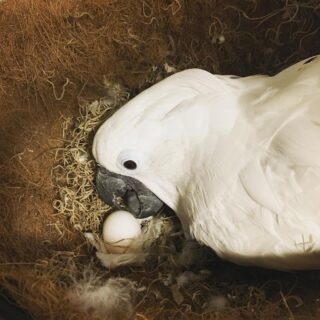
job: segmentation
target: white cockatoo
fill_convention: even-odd
[[[156,84],[135,97],[108,119],[99,129],[94,139],[93,154],[99,166],[96,180],[98,192],[107,203],[121,208],[121,201],[125,201],[133,214],[139,218],[154,215],[164,203],[173,210],[181,221],[184,231],[199,242],[212,248],[220,257],[242,265],[253,265],[279,269],[320,269],[320,56],[302,61],[273,76],[257,76],[243,77],[214,75],[199,69],[190,69],[175,74]]]

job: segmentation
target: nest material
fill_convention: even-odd
[[[319,52],[319,0],[283,1],[276,0],[226,1],[198,0],[191,1],[173,0],[148,1],[122,0],[116,2],[99,0],[89,1],[52,1],[34,0],[30,6],[30,0],[11,0],[1,3],[0,32],[1,45],[0,50],[1,59],[0,70],[3,76],[0,80],[0,97],[14,106],[25,105],[32,109],[36,106],[45,106],[48,110],[58,103],[62,103],[79,95],[100,95],[103,90],[102,79],[105,75],[132,88],[141,88],[145,83],[145,76],[151,74],[153,66],[161,65],[165,61],[179,69],[198,67],[217,73],[228,73],[242,75],[257,73],[273,73],[296,61]]]
[[[108,114],[113,108],[112,102],[108,101],[102,102],[97,101],[89,105],[80,108],[80,117],[73,121],[73,119],[65,119],[63,123],[63,139],[65,142],[65,147],[58,150],[56,156],[57,165],[53,168],[52,175],[53,180],[58,189],[58,199],[54,201],[54,207],[59,214],[65,215],[76,230],[81,231],[89,231],[98,232],[103,215],[110,209],[98,198],[95,192],[93,182],[95,165],[91,155],[90,144],[93,134],[97,128],[98,124],[105,120]]]
[[[69,288],[86,277],[87,269],[98,277],[122,276],[137,282],[147,289],[137,294],[136,319],[311,319],[319,316],[319,273],[282,273],[238,267],[220,261],[211,256],[195,261],[207,261],[207,265],[180,266],[189,247],[168,249],[165,260],[140,268],[121,270],[109,273],[96,262],[91,261],[92,252],[79,230],[97,230],[104,211],[101,202],[74,204],[55,201],[55,190],[50,178],[57,148],[64,149],[70,142],[61,141],[61,114],[72,126],[71,135],[77,124],[78,103],[81,98],[91,99],[108,95],[104,81],[105,77],[128,87],[133,94],[159,80],[165,62],[177,70],[193,67],[200,67],[215,73],[246,75],[260,73],[272,74],[301,59],[320,52],[319,0],[287,1],[272,0],[250,1],[165,0],[153,1],[119,0],[115,2],[102,0],[79,1],[8,0],[0,3],[0,103],[1,145],[0,154],[1,166],[0,283],[7,296],[14,298],[17,304],[38,319],[91,319],[66,303],[61,303]],[[54,183],[73,183],[95,197],[91,190],[92,181],[70,176],[68,181],[59,180]],[[73,172],[78,163],[70,163],[76,153],[80,162],[84,154],[77,150],[67,160]],[[90,144],[85,131],[85,140],[77,139],[75,146],[83,148]],[[204,278],[199,269],[211,269],[212,275]],[[68,211],[53,213],[52,203],[61,211],[63,203]],[[93,168],[92,162],[82,171],[90,176]],[[87,220],[81,220],[79,213],[82,208]],[[68,198],[64,189],[59,200]],[[78,213],[72,221],[74,207]],[[186,278],[197,281],[186,284]],[[91,207],[95,211],[91,214],[86,213]],[[66,169],[62,166],[59,177]]]

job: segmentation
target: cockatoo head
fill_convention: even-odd
[[[226,106],[231,95],[223,95],[218,92],[223,91],[224,86],[218,78],[208,72],[197,69],[191,69],[173,75],[144,91],[126,104],[106,121],[99,129],[94,139],[93,148],[93,154],[99,166],[96,178],[96,183],[98,192],[104,201],[113,206],[120,208],[123,200],[132,213],[139,218],[150,216],[158,212],[164,204],[176,211],[180,196],[179,190],[190,181],[192,174],[197,172],[206,154],[210,155],[210,150],[203,149],[204,140],[208,138],[211,125],[208,120],[217,108],[212,105],[212,96],[217,107]],[[224,131],[230,124],[230,117],[217,115],[216,132]],[[204,106],[210,108],[209,113],[196,111]],[[214,146],[215,135],[210,135],[210,147]]]

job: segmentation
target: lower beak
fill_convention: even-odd
[[[100,166],[97,171],[96,180],[96,185],[98,193],[103,200],[109,205],[118,209],[124,209],[130,211],[135,217],[140,219],[155,215],[161,210],[164,205],[165,204],[142,183],[134,178],[114,173],[111,172]]]

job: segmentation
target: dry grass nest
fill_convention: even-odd
[[[110,210],[97,196],[93,184],[95,165],[91,153],[92,138],[99,125],[131,97],[173,71],[194,67],[199,67],[215,73],[245,75],[260,73],[272,74],[301,59],[320,52],[320,5],[318,0],[288,1],[273,0],[249,1],[174,0],[144,1],[127,0],[111,1],[100,0],[80,1],[7,0],[0,2],[0,119],[2,134],[0,138],[1,201],[0,250],[0,284],[4,294],[37,319],[99,319],[100,315],[76,305],[72,291],[81,302],[87,289],[93,293],[102,288],[111,288],[123,296],[107,313],[110,319],[123,319],[128,316],[138,319],[310,319],[320,317],[319,272],[286,273],[250,268],[242,268],[220,260],[209,250],[185,239],[179,231],[179,223],[175,217],[159,217],[161,228],[151,254],[142,265],[121,267],[116,269],[105,268],[96,257],[96,251],[83,234],[90,232],[99,235],[101,223]]]

